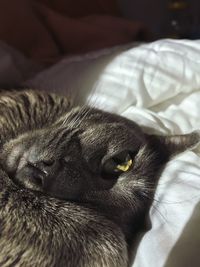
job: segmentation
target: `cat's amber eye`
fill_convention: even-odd
[[[118,177],[121,174],[125,172],[127,172],[132,168],[133,164],[133,160],[130,153],[127,151],[123,151],[113,157],[108,159],[103,163],[102,168],[102,176],[105,178],[110,178],[110,179]]]
[[[130,158],[131,159],[127,159],[124,163],[120,164],[117,165],[115,171],[120,171],[125,172],[129,170],[133,164],[133,160]]]

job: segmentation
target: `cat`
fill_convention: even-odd
[[[130,251],[131,243],[150,206],[159,177],[166,163],[175,155],[189,148],[193,148],[200,141],[200,135],[198,131],[186,135],[168,136],[158,136],[148,134],[134,122],[120,116],[87,106],[75,107],[66,97],[30,90],[1,92],[0,97],[0,227],[0,266],[43,267],[125,267],[130,265]]]

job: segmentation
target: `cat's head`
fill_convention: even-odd
[[[100,204],[127,207],[127,202],[131,207],[137,199],[142,197],[149,193],[148,189],[155,185],[157,176],[171,156],[188,148],[196,144],[199,140],[199,133],[195,133],[181,136],[173,136],[169,137],[149,135],[143,132],[141,128],[133,122],[120,116],[108,113],[92,108],[74,108],[71,112],[59,118],[53,125],[25,133],[6,143],[2,155],[3,167],[14,181],[23,186],[29,189],[42,192],[46,194],[57,198],[76,201],[93,201]]]

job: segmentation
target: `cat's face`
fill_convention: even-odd
[[[118,179],[122,179],[127,173],[131,172],[135,163],[135,157],[141,148],[145,143],[145,139],[144,135],[139,127],[133,123],[120,117],[96,110],[86,110],[83,115],[81,109],[75,109],[68,113],[57,121],[50,127],[26,133],[7,143],[4,148],[5,163],[8,171],[14,179],[23,184],[31,189],[47,192],[57,197],[68,199],[75,199],[86,191],[107,190],[114,186]]]
[[[88,201],[94,201],[101,204],[110,205],[118,205],[122,207],[134,206],[136,201],[147,194],[146,190],[155,183],[156,176],[171,155],[188,147],[197,142],[197,137],[190,138],[190,141],[185,139],[180,142],[180,137],[174,137],[175,139],[156,138],[143,133],[139,126],[132,122],[122,117],[104,112],[94,109],[84,109],[74,108],[71,112],[60,118],[51,126],[26,133],[6,143],[2,155],[4,168],[13,179],[25,187],[31,189],[62,199],[77,201],[83,200]]]

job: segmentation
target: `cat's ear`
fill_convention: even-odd
[[[159,146],[160,149],[164,152],[165,152],[168,157],[171,157],[188,149],[193,149],[199,145],[200,143],[200,131],[195,131],[188,134],[180,135],[165,136],[153,135],[145,134],[147,139],[148,140],[155,146]]]

